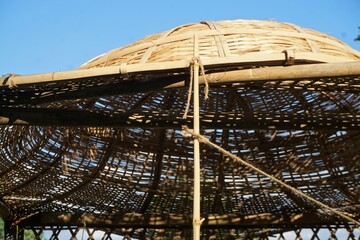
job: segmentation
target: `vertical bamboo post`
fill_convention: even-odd
[[[194,181],[193,185],[194,189],[193,198],[193,240],[200,240],[200,230],[201,226],[200,211],[200,144],[198,139],[194,139],[194,144],[193,142],[194,150]],[[194,38],[194,50],[193,73],[193,129],[194,133],[199,134],[200,132],[199,109],[199,63],[198,56],[199,58],[198,51],[198,37],[195,33]]]
[[[24,231],[23,229],[19,229],[15,226],[12,226],[12,223],[7,221],[5,221],[4,224],[4,235],[5,233],[4,239],[7,240],[23,240],[24,238]]]

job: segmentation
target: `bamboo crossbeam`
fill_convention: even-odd
[[[142,79],[134,78],[122,79],[122,75],[104,75],[100,77],[94,77],[95,81],[90,81],[91,77],[84,79],[72,79],[55,81],[53,84],[44,84],[36,83],[24,85],[18,83],[19,77],[15,76],[10,78],[0,90],[2,94],[0,97],[0,105],[37,104],[57,101],[98,97],[102,97],[125,94],[156,91],[167,89],[181,88],[185,86],[189,78],[189,74],[183,74],[167,76],[147,75]],[[287,89],[291,88],[309,91],[343,91],[351,93],[356,93],[360,92],[360,62],[347,62],[345,63],[337,63],[301,65],[282,67],[271,67],[228,71],[207,74],[207,81],[213,85],[230,84],[249,84],[254,85],[254,81],[260,84],[273,84],[269,88],[282,89]],[[9,88],[6,84],[10,84],[10,80],[19,87]],[[199,80],[200,84],[204,84],[204,79],[200,75]],[[29,76],[22,77],[31,80]]]
[[[360,61],[347,61],[349,62],[326,63],[299,65],[284,67],[272,67],[241,70],[226,72],[225,77],[223,72],[211,74],[212,79],[218,79],[212,83],[223,83],[240,81],[269,80],[279,80],[339,76],[360,75]],[[114,66],[98,68],[76,70],[70,71],[47,73],[22,76],[12,76],[8,82],[5,77],[0,78],[1,87],[18,86],[32,84],[38,84],[52,82],[67,81],[77,79],[81,79],[104,76],[128,74],[137,73],[137,74],[144,73],[148,74],[152,73],[156,73],[160,71],[170,72],[181,69],[188,69],[190,60],[183,60],[171,62],[138,64]],[[280,61],[284,62],[285,58],[279,59],[282,54],[277,54],[272,60],[271,56],[266,58],[250,57],[218,58],[201,60],[206,70],[215,67],[243,64],[249,65],[249,63],[256,62]],[[168,86],[167,88],[183,86],[183,83]]]
[[[150,214],[130,213],[118,214],[114,215],[110,214],[102,215],[87,213],[40,213],[25,220],[20,223],[22,227],[31,226],[83,226],[85,221],[87,227],[106,228],[117,228],[121,227],[138,228],[186,228],[190,229],[192,226],[192,219],[191,215],[177,214],[166,214],[154,213]],[[285,214],[265,213],[251,215],[231,214],[210,214],[204,215],[205,220],[202,224],[202,228],[255,228],[260,227],[309,226],[315,225],[342,223],[334,217],[322,217],[315,213],[289,213]]]
[[[326,78],[346,76],[360,76],[360,62],[347,62],[345,63],[334,63],[318,64],[300,65],[284,67],[270,67],[239,70],[209,74],[208,79],[209,83],[216,84],[225,84],[242,82],[253,81],[276,81],[299,80],[319,78]],[[167,86],[166,88],[172,88],[181,87],[185,84],[182,82]],[[200,83],[204,85],[204,78],[200,77]]]
[[[192,119],[190,115],[187,120],[182,119],[181,113],[173,111],[148,111],[144,110],[123,112],[114,112],[110,113],[106,111],[90,111],[71,109],[30,108],[21,108],[3,107],[0,111],[0,125],[21,125],[40,126],[95,127],[130,127],[153,128],[164,128],[181,129],[182,125],[191,125]],[[294,130],[298,129],[337,130],[360,130],[360,115],[348,113],[325,113],[317,114],[295,113],[269,113],[253,112],[245,113],[223,112],[218,113],[212,112],[200,113],[200,123],[202,128],[209,129],[273,129]]]

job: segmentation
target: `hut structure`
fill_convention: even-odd
[[[285,239],[285,232],[293,231],[294,236],[300,238],[309,233],[313,239],[356,239],[359,235],[360,201],[360,53],[334,38],[319,32],[287,23],[251,20],[209,21],[176,27],[168,31],[148,36],[127,46],[116,49],[95,58],[73,71],[20,76],[12,74],[2,77],[0,91],[0,215],[6,224],[6,239],[22,239],[24,229],[31,229],[38,240],[45,229],[51,231],[52,239],[57,239],[64,230],[73,239],[91,239],[102,230],[103,239],[115,239],[118,234],[126,239],[250,239]]]

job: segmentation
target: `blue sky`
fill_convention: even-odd
[[[360,0],[289,0],[285,1],[275,0],[216,0],[206,0],[202,1],[188,0],[165,1],[155,0],[134,0],[130,1],[112,0],[0,0],[0,75],[10,73],[27,74],[71,70],[76,68],[88,60],[100,54],[135,41],[149,34],[160,32],[182,24],[197,22],[205,20],[257,19],[265,20],[272,19],[278,21],[290,22],[300,26],[314,29],[331,35],[345,42],[355,49],[360,50],[360,42],[353,41],[359,32],[357,27],[360,26]]]

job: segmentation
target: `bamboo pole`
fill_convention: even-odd
[[[10,208],[6,203],[1,200],[0,201],[0,218],[4,220],[5,221],[7,221],[12,220],[13,216]]]
[[[250,69],[237,70],[213,73],[207,75],[208,82],[212,84],[222,84],[237,83],[251,81],[278,81],[299,80],[317,78],[332,78],[339,77],[356,76],[360,75],[360,61],[355,62],[337,63],[328,63],[312,64],[289,66],[285,67],[281,66],[269,67]],[[181,81],[162,88],[167,89],[183,87],[185,85],[185,81]],[[204,80],[201,76],[199,80],[200,84],[204,84]]]
[[[108,214],[100,215],[92,213],[71,212],[67,213],[61,212],[47,212],[43,213],[39,213],[21,221],[19,227],[36,226],[82,226],[85,222],[88,227],[93,228],[119,228],[119,226],[126,228],[144,228],[167,229],[171,228],[192,229],[192,220],[190,215],[178,213],[177,214],[171,213],[126,213]],[[257,225],[260,228],[266,228],[270,226],[276,228],[286,227],[293,228],[297,225],[310,226],[316,225],[342,223],[337,217],[328,215],[325,219],[320,213],[314,212],[290,213],[267,213],[263,213],[244,215],[239,213],[223,214],[207,214],[206,219],[202,224],[202,228],[206,229],[223,228],[252,228]]]
[[[194,183],[193,210],[193,240],[200,240],[201,223],[200,212],[200,144],[198,139],[194,139],[194,144],[193,142],[194,148]],[[199,104],[199,62],[197,58],[198,54],[197,47],[198,49],[198,37],[196,34],[194,37],[194,50],[193,73],[193,131],[200,134]]]
[[[192,125],[192,116],[187,119],[183,119],[178,111],[168,111],[142,110],[128,111],[124,113],[116,112],[108,115],[107,110],[88,111],[86,110],[72,109],[38,108],[2,107],[0,111],[0,125],[56,126],[81,127],[138,127],[146,129],[162,129],[166,128],[179,129],[184,125]],[[235,112],[208,112],[200,114],[200,124],[202,129],[240,129],[244,130],[249,129],[267,129],[288,130],[307,129],[318,130],[360,130],[360,114],[353,114],[346,112],[327,112],[314,114],[285,112],[281,113],[267,113],[254,111],[245,113]]]
[[[181,69],[185,69],[189,67],[189,60],[180,60],[180,61],[156,63],[136,64],[113,66],[89,69],[84,69],[60,72],[47,73],[19,76],[20,75],[12,76],[9,82],[6,77],[0,77],[0,86],[6,86],[32,84],[38,84],[50,82],[66,81],[78,79],[85,79],[95,77],[136,73],[138,74],[145,73],[147,74],[162,71],[175,71]],[[304,65],[299,65],[288,67],[273,67],[266,69],[262,68],[245,70],[231,71],[235,74],[238,74],[237,80],[260,80],[277,79],[275,80],[292,79],[302,77],[326,77],[352,75],[358,75],[360,72],[360,62],[352,60],[336,59],[336,62]],[[248,57],[234,57],[207,59],[202,60],[202,64],[207,68],[234,65],[239,65],[252,63],[256,65],[256,63],[262,63],[277,62],[278,64],[286,60],[283,53],[269,56],[258,56],[250,53]],[[327,56],[313,56],[310,54],[305,55],[300,60],[297,53],[296,61],[305,62],[316,62],[318,59],[324,61]],[[258,79],[250,73],[262,76],[262,73],[271,74],[265,79]],[[221,79],[226,83],[228,76]],[[217,73],[221,75],[222,73]]]

